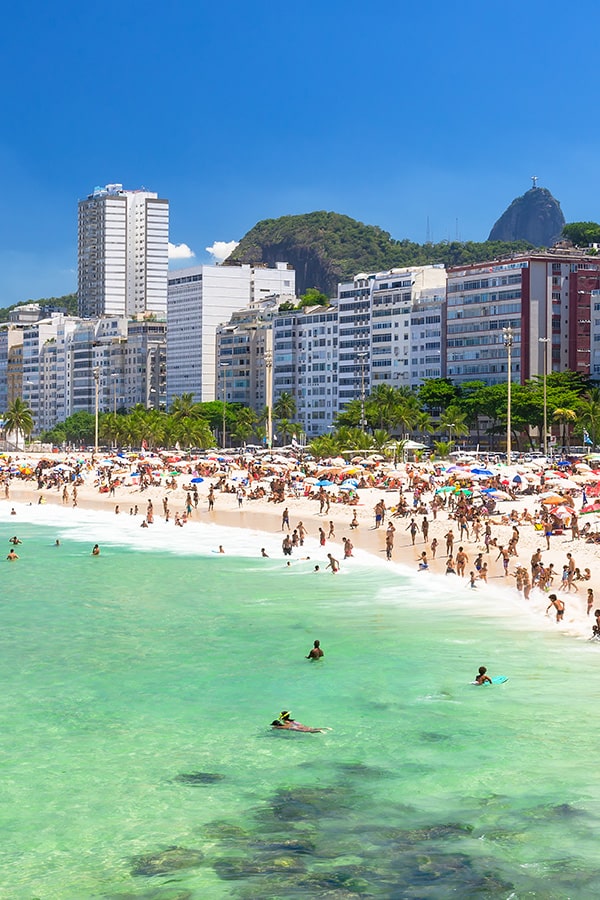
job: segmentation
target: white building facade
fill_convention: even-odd
[[[112,184],[95,190],[87,198],[79,203],[78,226],[78,296],[79,312],[82,317],[99,317],[103,315],[135,315],[145,313],[166,315],[167,297],[169,219],[169,202],[154,193],[143,190],[133,191],[123,190],[122,184]]]
[[[197,402],[207,402],[218,398],[218,381],[216,346],[217,327],[227,322],[232,314],[247,307],[258,306],[263,299],[272,295],[283,296],[295,294],[295,272],[285,263],[277,263],[275,268],[246,266],[200,266],[171,271],[169,275],[167,322],[167,404],[171,404],[173,397],[191,392]]]

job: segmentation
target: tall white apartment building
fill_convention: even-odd
[[[338,311],[335,304],[327,307],[310,307],[283,313],[273,321],[273,398],[275,403],[282,393],[291,393],[296,402],[296,420],[309,438],[324,433],[332,421],[339,407],[338,394]]]
[[[388,383],[395,387],[417,387],[427,378],[443,377],[444,355],[442,348],[446,282],[446,270],[441,264],[393,269],[387,272],[358,274],[351,282],[338,285],[339,341],[338,395],[340,409],[352,400],[359,398],[363,390],[368,394],[378,383]]]
[[[173,397],[190,392],[196,401],[207,402],[217,398],[217,381],[216,336],[217,326],[228,321],[232,313],[243,308],[259,304],[262,299],[271,295],[295,295],[295,272],[284,261],[272,268],[248,266],[213,266],[203,265],[169,272],[168,280],[167,335],[167,405],[171,404]]]
[[[104,315],[122,315],[131,316],[144,313],[165,314],[167,305],[168,245],[169,229],[169,203],[155,193],[142,190],[124,190],[122,184],[112,184],[98,187],[84,200],[79,202],[78,231],[78,296],[79,312],[82,317],[98,317]]]

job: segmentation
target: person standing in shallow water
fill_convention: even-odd
[[[315,640],[312,648],[309,653],[305,658],[311,660],[317,660],[323,657],[324,653],[320,646],[320,640]]]

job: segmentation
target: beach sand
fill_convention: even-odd
[[[478,580],[476,589],[484,607],[489,595],[496,594],[497,589],[508,591],[513,598],[519,598],[513,574],[518,564],[530,570],[531,555],[540,548],[544,565],[553,562],[556,575],[549,592],[555,592],[567,604],[563,621],[555,624],[555,610],[546,613],[548,594],[533,588],[529,601],[521,599],[535,616],[568,633],[589,637],[594,619],[593,614],[586,615],[587,588],[593,588],[595,599],[593,609],[600,605],[600,545],[589,544],[583,539],[572,540],[568,530],[562,535],[552,535],[548,551],[544,534],[529,524],[520,524],[519,556],[510,558],[509,577],[505,576],[497,548],[491,546],[489,556],[482,541],[478,545],[471,539],[460,542],[458,523],[444,510],[440,510],[435,520],[428,514],[430,526],[427,545],[419,530],[413,547],[409,529],[410,516],[391,519],[395,527],[392,561],[416,573],[421,552],[426,549],[431,574],[444,576],[446,565],[446,531],[454,530],[454,557],[461,544],[468,556],[464,579],[450,574],[469,591],[469,576],[475,558],[482,550],[488,565],[488,586]],[[356,549],[386,561],[385,538],[391,510],[398,500],[398,491],[367,488],[358,490],[359,503],[355,507],[339,503],[332,497],[329,511],[320,515],[318,501],[290,493],[283,503],[274,503],[266,499],[244,500],[241,509],[235,493],[215,491],[214,510],[209,512],[207,496],[210,484],[219,479],[208,477],[198,486],[199,503],[184,528],[190,528],[197,522],[233,527],[264,533],[269,556],[282,555],[281,542],[288,531],[282,529],[282,512],[288,507],[291,531],[302,521],[309,539],[318,539],[320,527],[328,536],[330,520],[334,525],[335,535],[311,555],[317,565],[325,568],[328,552],[341,563],[342,570],[353,563],[344,559],[343,537],[349,538]],[[145,516],[148,500],[152,500],[155,520],[163,520],[163,498],[168,498],[173,541],[180,530],[174,523],[175,513],[183,514],[190,475],[177,476],[177,490],[154,486],[142,489],[128,478],[114,490],[116,494],[100,493],[90,472],[86,482],[78,488],[77,507],[114,512],[118,505],[120,516],[127,516],[137,504],[140,523]],[[45,503],[63,505],[67,518],[73,502],[62,504],[62,488],[37,490],[37,481],[12,478],[8,498],[1,495],[2,504],[37,504],[42,496]],[[577,582],[578,591],[567,594],[559,592],[562,567],[567,561],[567,553],[573,554],[576,566],[583,572],[586,567],[591,570],[591,580]],[[539,502],[532,495],[498,503],[498,517],[527,509],[533,514]],[[493,524],[492,533],[498,546],[507,546],[512,530],[510,525]],[[387,508],[385,523],[379,528],[375,528],[374,506],[382,498]],[[429,545],[435,536],[438,542],[436,559],[432,559]],[[359,526],[352,530],[349,525],[356,510]],[[303,556],[306,548],[296,548],[291,559]],[[31,453],[27,458],[34,468],[39,457]],[[257,541],[256,556],[261,555],[260,537]],[[415,515],[415,520],[420,527],[423,515]],[[424,500],[427,504],[433,495],[425,494]],[[410,502],[413,494],[405,492]],[[430,573],[421,573],[425,580]]]

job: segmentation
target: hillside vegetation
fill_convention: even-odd
[[[383,271],[392,268],[439,263],[448,266],[467,264],[496,258],[532,249],[532,245],[525,241],[511,242],[446,242],[420,244],[406,240],[396,240],[387,232],[376,226],[366,225],[350,217],[333,212],[317,211],[305,214],[262,220],[247,233],[225,264],[240,263],[273,265],[277,262],[288,262],[296,271],[296,293],[303,294],[308,288],[315,288],[331,296],[335,295],[338,281],[351,280],[357,273]]]
[[[58,297],[43,298],[34,300],[30,299],[16,303],[4,308],[0,308],[0,323],[8,322],[10,313],[15,308],[32,303],[36,303],[41,307],[50,306],[54,307],[65,308],[68,315],[72,315],[76,316],[78,313],[77,296],[76,292]]]

